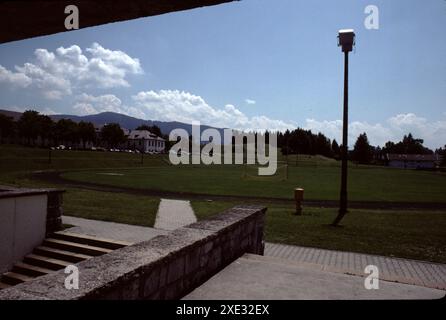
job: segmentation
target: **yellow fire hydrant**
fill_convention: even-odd
[[[303,201],[304,189],[302,188],[295,188],[294,190],[294,194],[296,205],[296,210],[295,214],[297,215],[301,215],[302,213],[302,207],[301,202]]]

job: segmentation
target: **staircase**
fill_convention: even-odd
[[[0,275],[0,290],[31,280],[35,278],[64,268],[69,265],[83,261],[93,257],[102,255],[132,244],[128,242],[119,241],[95,237],[63,231],[53,233],[49,238],[45,239],[42,244],[34,249],[32,253],[24,257],[23,261],[16,263],[10,271]]]

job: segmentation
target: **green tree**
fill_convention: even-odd
[[[82,121],[78,123],[78,134],[81,141],[82,141],[83,147],[85,150],[87,142],[94,142],[96,139],[95,127],[94,126],[91,122],[86,122]]]
[[[78,142],[79,141],[78,130],[78,124],[70,119],[61,119],[55,124],[54,129],[54,139],[56,143],[57,144],[61,144],[59,143],[65,144],[69,143],[74,144]]]
[[[40,133],[40,121],[39,123],[40,117],[39,112],[32,110],[26,110],[21,116],[17,124],[20,136],[26,139],[28,145],[31,145],[31,141],[35,142]]]
[[[353,160],[358,162],[362,164],[369,164],[371,161],[373,157],[373,149],[372,147],[369,143],[366,133],[362,133],[364,134],[360,134],[354,146],[353,152],[352,154]]]
[[[340,147],[336,140],[334,139],[331,146],[332,152],[335,158],[340,158]]]
[[[49,116],[45,115],[39,115],[38,120],[38,134],[41,138],[41,142],[42,146],[45,144],[45,140],[48,140],[48,144],[50,142],[49,141],[52,137],[52,132],[54,123],[52,119]]]
[[[124,133],[119,124],[115,123],[111,123],[111,124],[104,125],[101,130],[101,139],[106,143],[109,148],[113,148],[124,141],[125,137]]]
[[[407,136],[406,134],[401,141],[397,143],[390,142],[390,141],[386,143],[383,149],[383,153],[407,154],[432,154],[433,151],[423,146],[424,140],[422,139],[414,138],[410,132]]]
[[[136,130],[146,130],[160,137],[162,136],[162,133],[160,128],[156,125],[151,126],[147,125],[141,125],[137,127]]]
[[[3,141],[3,138],[10,137],[14,135],[15,127],[15,123],[12,117],[7,116],[3,114],[0,114],[0,143],[4,142]]]

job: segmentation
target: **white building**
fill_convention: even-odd
[[[165,139],[161,138],[147,130],[132,130],[129,134],[127,138],[127,147],[130,149],[137,149],[141,151],[148,152],[165,152]]]
[[[441,161],[441,157],[437,154],[429,154],[425,155],[421,154],[387,154],[386,157],[387,163],[389,167],[403,168],[416,169],[431,169],[435,168],[439,165]]]

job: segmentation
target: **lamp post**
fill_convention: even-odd
[[[347,165],[348,157],[348,55],[352,50],[355,44],[355,34],[353,29],[344,29],[339,31],[338,36],[338,46],[342,47],[342,52],[344,52],[344,92],[343,115],[343,130],[341,156],[342,160],[341,177],[340,202],[338,214],[332,224],[333,226],[337,226],[347,212],[347,175],[348,163]]]

